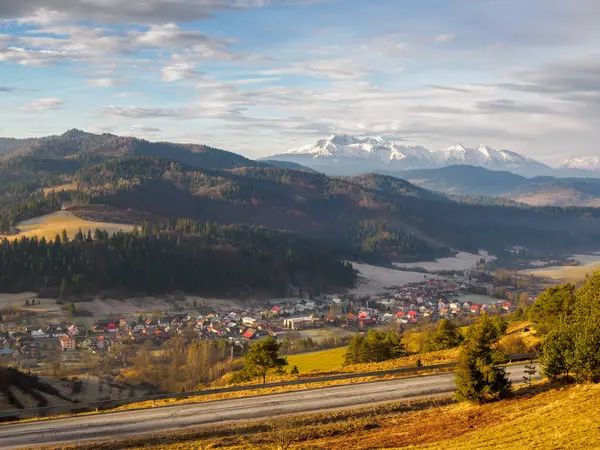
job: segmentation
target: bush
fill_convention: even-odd
[[[450,349],[458,346],[462,343],[464,339],[453,322],[448,319],[442,319],[438,324],[437,328],[429,333],[426,337],[423,346],[423,352],[429,352]]]
[[[397,358],[406,354],[402,340],[402,336],[395,332],[385,332],[370,330],[366,337],[361,334],[355,336],[349,344],[344,360],[344,365],[362,363],[379,362]]]

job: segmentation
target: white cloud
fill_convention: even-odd
[[[0,18],[19,19],[28,22],[36,23],[68,19],[73,20],[120,23],[124,22],[141,23],[165,23],[183,21],[193,21],[208,17],[213,13],[220,10],[239,10],[262,7],[269,4],[286,3],[307,3],[312,0],[158,0],[81,0],[10,0],[0,2]]]
[[[55,110],[59,109],[63,106],[64,102],[62,99],[56,98],[41,98],[30,102],[22,107],[21,106],[21,111],[29,113],[40,112],[50,110]]]
[[[439,34],[434,37],[434,42],[439,43],[444,43],[452,41],[456,39],[456,35],[452,34]]]
[[[146,134],[151,135],[159,133],[163,133],[163,130],[161,128],[143,125],[139,124],[135,124],[128,129],[132,132],[140,134]]]
[[[275,69],[264,70],[260,72],[265,75],[300,75],[338,80],[361,78],[369,73],[369,69],[365,67],[358,61],[350,59],[317,59],[293,63],[287,67]]]
[[[116,92],[115,97],[124,98],[130,97],[143,95],[143,93],[142,92],[132,91],[127,91],[123,92],[117,93]]]
[[[97,87],[103,87],[105,88],[117,86],[126,84],[126,81],[124,80],[112,78],[97,78],[95,79],[91,79],[87,80],[87,83],[92,86]]]
[[[188,64],[182,63],[169,66],[166,66],[161,69],[162,80],[166,82],[174,82],[182,80],[189,79],[200,76],[200,73],[195,71],[195,66]]]

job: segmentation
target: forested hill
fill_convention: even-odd
[[[314,294],[354,286],[356,275],[351,265],[340,261],[339,256],[324,246],[315,246],[298,236],[265,230],[223,226],[186,220],[172,221],[159,230],[146,226],[129,234],[120,233],[110,236],[99,229],[92,233],[78,233],[71,239],[59,236],[50,242],[35,238],[0,242],[0,292],[38,291],[44,295],[61,296],[103,293],[120,294],[159,294],[179,291],[198,295],[243,297],[249,295],[285,296],[289,294],[292,287]]]
[[[131,137],[125,137],[109,134],[96,134],[88,133],[78,130],[71,130],[59,136],[53,136],[36,139],[27,139],[23,140],[0,138],[0,154],[4,154],[4,159],[12,162],[11,166],[14,171],[21,168],[62,172],[64,170],[81,168],[90,162],[96,162],[117,157],[134,156],[153,156],[164,157],[187,164],[194,167],[219,169],[254,166],[266,166],[267,164],[254,161],[234,153],[203,145],[179,144],[164,142],[153,142]]]
[[[207,146],[158,143],[107,134],[98,135],[72,130],[60,136],[28,140],[0,140],[0,203],[0,233],[15,232],[18,222],[59,209],[62,205],[77,206],[77,214],[93,220],[100,205],[105,205],[103,220],[117,220],[109,215],[118,211],[118,221],[129,220],[140,225],[139,217],[148,218],[153,228],[180,218],[199,222],[290,231],[312,241],[306,245],[325,246],[338,258],[373,262],[408,261],[430,259],[451,254],[454,250],[504,252],[515,246],[525,247],[535,253],[566,252],[595,249],[600,242],[600,218],[597,210],[589,208],[535,208],[498,202],[454,200],[391,176],[370,174],[353,177],[329,177],[315,172],[286,167],[274,167]],[[45,194],[41,189],[70,183],[70,191]],[[86,205],[95,212],[86,217]]]
[[[600,243],[599,213],[596,209],[574,208],[529,208],[501,205],[485,205],[457,202],[389,176],[373,175],[345,178],[329,177],[319,174],[267,167],[238,168],[226,170],[201,170],[160,158],[127,158],[90,166],[78,172],[76,178],[83,189],[94,193],[91,201],[123,209],[136,209],[163,216],[187,217],[227,224],[261,225],[272,229],[290,229],[308,236],[326,238],[333,244],[356,251],[398,260],[425,258],[445,254],[447,247],[475,251],[481,248],[498,251],[517,245],[541,251],[570,250]]]

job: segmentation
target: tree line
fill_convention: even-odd
[[[6,239],[0,242],[0,289],[6,292],[41,291],[64,296],[97,293],[105,291],[115,292],[157,294],[180,291],[202,295],[246,295],[259,292],[281,295],[287,294],[292,285],[313,293],[319,293],[335,287],[351,287],[357,278],[351,264],[340,262],[339,256],[319,246],[315,246],[293,236],[273,232],[207,224],[201,233],[194,235],[179,235],[175,233],[151,230],[117,233],[111,236],[104,230],[79,231],[72,240],[64,233],[48,241],[44,238],[26,238],[10,241]]]
[[[541,349],[542,353],[542,364],[545,374],[552,379],[600,382],[600,272],[596,272],[593,276],[588,278],[580,289],[571,284],[566,284],[549,289],[539,296],[538,300],[528,309],[528,315],[543,338]]]

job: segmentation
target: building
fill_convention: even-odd
[[[284,319],[284,327],[293,330],[298,330],[306,328],[313,328],[320,325],[320,320],[312,316],[303,316],[301,317],[293,317]]]
[[[72,351],[76,349],[76,343],[75,339],[71,336],[70,336],[66,334],[59,338],[61,345],[62,351]]]

